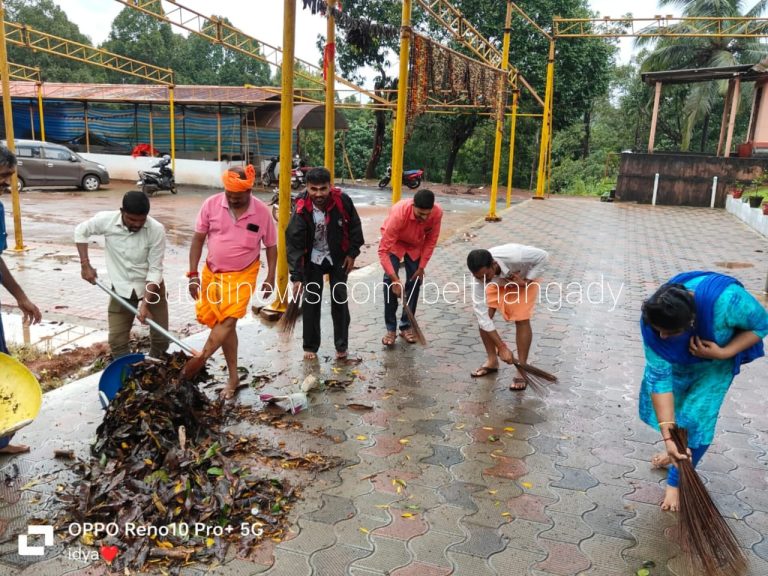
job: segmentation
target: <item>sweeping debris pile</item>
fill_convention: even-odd
[[[57,523],[58,528],[85,545],[99,545],[114,550],[112,567],[119,570],[145,568],[154,563],[161,563],[174,572],[190,561],[216,562],[224,560],[230,545],[235,544],[239,556],[247,556],[256,544],[266,538],[281,539],[287,523],[286,515],[299,495],[298,490],[279,477],[279,470],[299,465],[309,471],[328,469],[329,463],[318,455],[295,456],[275,448],[261,446],[257,439],[236,436],[221,430],[223,403],[210,401],[195,384],[178,378],[186,357],[179,353],[163,364],[147,361],[138,365],[109,406],[103,422],[98,428],[91,461],[82,467],[84,476],[69,493],[59,495],[66,503],[66,510]],[[101,531],[71,530],[72,526],[103,526]],[[269,463],[275,461],[279,463],[274,472]]]

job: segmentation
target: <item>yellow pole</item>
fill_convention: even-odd
[[[327,46],[334,46],[330,53],[334,55],[325,62],[326,85],[325,98],[325,141],[324,166],[329,170],[332,184],[334,180],[335,152],[335,21],[332,11],[336,5],[336,0],[329,0],[327,4],[328,6],[327,25]]]
[[[502,96],[497,113],[497,117],[495,129],[495,140],[489,212],[485,219],[488,221],[499,221],[500,219],[496,213],[499,175],[501,162],[501,155],[503,139],[504,117],[503,111],[506,105],[505,99],[504,84],[508,81],[506,73],[509,66],[510,34],[511,30],[512,2],[508,0],[506,13],[501,66],[504,73],[500,79],[500,84],[499,88],[502,92]]]
[[[37,82],[36,85],[37,89],[38,107],[39,112],[40,132],[42,141],[46,141],[45,130],[44,112],[42,88],[42,82]]]
[[[174,96],[174,87],[169,85],[169,95],[170,117],[170,142],[171,152],[170,150],[171,158],[171,167],[175,175],[176,170],[175,161],[176,157],[175,152],[175,119]]]
[[[509,208],[511,204],[513,185],[514,152],[515,148],[517,111],[518,111],[519,90],[518,90],[516,85],[513,88],[513,97],[511,118],[510,131],[509,156],[506,203],[506,207]]]
[[[2,99],[6,139],[7,146],[10,151],[15,153],[15,145],[14,138],[12,104],[10,92],[10,84],[6,45],[5,26],[1,25],[4,21],[5,12],[4,1],[0,0],[0,71],[2,90]],[[19,251],[24,249],[21,223],[20,202],[17,176],[15,171],[11,179],[11,187],[15,242],[15,250]]]
[[[554,39],[550,40],[548,59],[546,73],[546,83],[544,103],[544,112],[542,120],[542,125],[538,167],[537,174],[537,186],[535,198],[544,199],[547,170],[547,164],[550,136],[552,109],[552,99],[554,68],[555,48]]]
[[[294,51],[295,39],[296,0],[284,0],[283,46],[282,71],[280,133],[279,209],[278,220],[278,255],[276,281],[277,299],[270,305],[269,310],[281,313],[285,311],[288,298],[288,270],[286,240],[286,231],[290,217],[293,120]]]
[[[393,140],[391,170],[392,204],[398,202],[401,197],[403,162],[403,154],[405,141],[406,111],[408,88],[408,70],[410,46],[412,0],[402,0],[402,18],[399,75],[397,103],[395,125],[393,133]]]

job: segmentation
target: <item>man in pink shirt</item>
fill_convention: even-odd
[[[393,206],[381,230],[382,234],[378,250],[379,258],[384,271],[385,322],[387,331],[381,342],[386,346],[393,346],[396,338],[398,299],[402,294],[414,314],[425,269],[431,257],[439,237],[443,210],[435,202],[434,193],[428,189],[418,190],[413,199],[401,200]],[[416,339],[404,309],[400,321],[400,334],[408,343],[415,343]],[[401,261],[406,269],[406,282],[404,291],[399,278],[399,270]]]
[[[274,285],[277,254],[276,230],[270,211],[264,203],[252,196],[251,192],[255,179],[255,169],[250,165],[244,169],[236,166],[222,175],[225,192],[209,197],[203,204],[198,215],[189,255],[189,293],[196,301],[197,320],[212,329],[201,353],[188,361],[182,372],[183,377],[191,377],[201,369],[207,359],[221,347],[224,354],[228,370],[228,382],[222,394],[225,399],[233,398],[238,385],[236,321],[245,315],[254,292],[260,265],[260,253],[262,243],[266,248],[268,272],[262,287],[263,298],[270,296]],[[201,278],[198,268],[206,238],[208,243],[208,251]]]

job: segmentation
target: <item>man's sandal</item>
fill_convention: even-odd
[[[517,376],[513,378],[513,382],[510,386],[510,390],[515,391],[522,391],[526,390],[527,386],[526,380],[523,377]]]
[[[403,339],[405,339],[408,343],[413,344],[417,342],[417,339],[410,328],[403,330],[401,330],[400,335]]]
[[[476,370],[469,375],[473,378],[483,377],[492,374],[499,372],[497,367],[482,366]]]
[[[396,340],[396,333],[392,331],[392,332],[388,331],[384,337],[382,339],[382,344],[388,347],[390,347],[394,345]]]

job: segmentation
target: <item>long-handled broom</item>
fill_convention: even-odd
[[[679,523],[680,546],[688,555],[695,573],[704,576],[740,576],[746,573],[748,566],[747,560],[737,542],[734,534],[716,507],[693,465],[690,459],[676,461],[679,474],[679,496],[680,500]],[[679,453],[685,454],[687,450],[687,429],[673,427],[668,430]]]
[[[516,367],[528,386],[530,386],[537,394],[542,394],[549,383],[558,383],[558,378],[554,375],[530,364],[520,362],[514,355],[510,363]]]
[[[281,333],[282,333],[288,337],[292,335],[296,324],[301,313],[301,308],[303,297],[303,285],[302,288],[289,302],[283,315],[278,323],[278,327]]]

